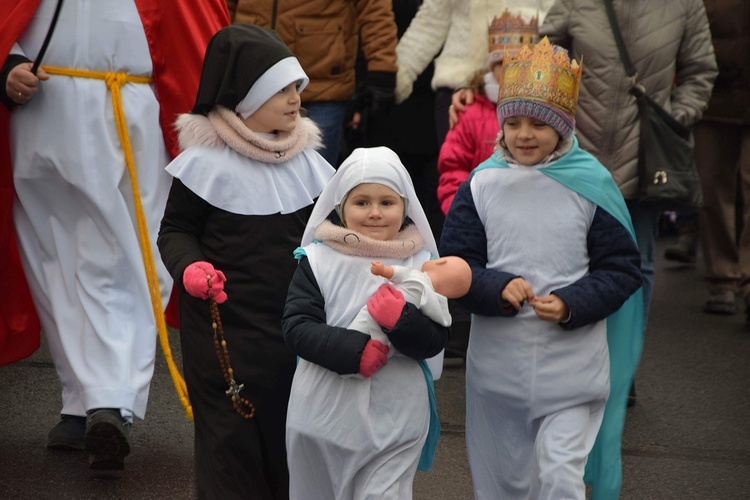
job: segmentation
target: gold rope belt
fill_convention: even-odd
[[[154,80],[149,77],[129,75],[123,72],[103,72],[77,69],[41,66],[48,74],[78,78],[85,78],[103,80],[110,91],[115,121],[125,160],[131,182],[139,234],[139,239],[144,266],[146,273],[153,311],[158,331],[160,343],[177,393],[189,419],[193,419],[192,409],[188,398],[186,385],[174,362],[169,342],[160,290],[145,217],[138,185],[131,143],[128,131],[121,95],[121,87],[127,83],[142,84],[151,84]]]

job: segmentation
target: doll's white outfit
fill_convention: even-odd
[[[447,298],[434,290],[432,283],[428,274],[420,270],[398,265],[392,265],[394,275],[388,280],[397,285],[396,289],[402,292],[406,301],[417,306],[423,314],[439,324],[447,327],[451,325],[451,316],[449,311]],[[360,311],[348,327],[352,329],[368,332],[372,338],[390,346],[388,336],[383,333],[382,329],[372,317],[365,306]],[[438,380],[442,372],[443,353],[441,352],[437,357],[428,359],[427,363],[431,370],[434,380]],[[391,357],[398,352],[391,347],[387,357]]]

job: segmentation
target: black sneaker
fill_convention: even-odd
[[[129,437],[131,424],[121,417],[120,411],[116,409],[98,409],[89,411],[86,422],[85,447],[89,454],[89,464],[91,469],[100,470],[120,470],[124,468],[124,457],[130,453]]]
[[[86,417],[80,416],[62,414],[60,420],[50,431],[48,435],[47,447],[52,449],[61,450],[85,450]]]
[[[664,256],[667,260],[688,264],[694,264],[696,260],[697,250],[697,240],[692,237],[687,237],[681,236],[674,245],[672,245],[666,248]]]

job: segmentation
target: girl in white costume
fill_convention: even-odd
[[[458,255],[470,262],[473,281],[468,294],[458,300],[473,313],[466,372],[467,449],[476,499],[486,500],[507,499],[585,499],[584,467],[600,428],[610,388],[610,366],[607,333],[613,324],[606,319],[626,304],[638,304],[641,279],[638,253],[625,203],[608,171],[591,155],[579,149],[573,133],[575,104],[581,67],[568,59],[567,54],[544,39],[533,49],[523,48],[516,58],[504,64],[497,111],[502,133],[498,152],[479,166],[459,189],[449,211],[441,238],[441,250],[447,255]],[[618,332],[622,336],[637,334],[637,324]]]
[[[436,244],[409,177],[397,155],[387,148],[356,149],[338,170],[321,195],[306,228],[298,256],[300,263],[291,285],[282,323],[287,345],[301,358],[294,377],[287,418],[287,442],[291,499],[410,499],[416,467],[428,468],[438,431],[431,373],[424,360],[439,353],[447,342],[448,329],[430,320],[384,279],[370,273],[370,262],[375,259],[416,269],[437,254]],[[368,333],[348,328],[364,304],[388,337],[391,347],[371,338]],[[397,351],[388,359],[390,349]]]

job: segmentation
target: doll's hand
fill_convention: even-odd
[[[202,261],[197,261],[187,266],[183,274],[183,283],[187,292],[192,296],[206,300],[212,296],[216,302],[220,304],[226,301],[228,297],[224,290],[225,275],[220,271],[214,269],[213,265],[208,262]]]
[[[520,310],[525,300],[530,302],[534,300],[534,293],[530,285],[522,278],[513,278],[506,286],[501,293],[501,299],[511,304],[516,310]]]
[[[534,298],[530,303],[538,317],[543,320],[554,323],[559,323],[567,319],[569,315],[569,310],[567,304],[557,296],[552,294],[546,296]]]
[[[391,279],[394,275],[394,271],[392,267],[384,265],[381,261],[371,261],[371,267],[370,272],[374,275],[383,277],[387,279]]]
[[[360,359],[360,369],[359,374],[366,378],[370,377],[379,369],[387,363],[387,355],[389,351],[389,346],[384,344],[377,340],[372,339],[367,342]]]
[[[372,275],[382,276],[384,265],[379,261],[375,261],[371,262],[371,267],[370,271]]]
[[[367,308],[369,313],[380,326],[387,329],[392,329],[396,324],[401,315],[406,304],[405,298],[401,292],[388,283],[383,283],[367,301]]]

